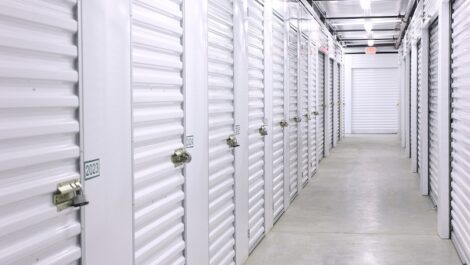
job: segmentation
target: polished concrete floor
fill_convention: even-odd
[[[457,265],[461,264],[451,241],[439,239],[436,232],[436,213],[428,197],[419,195],[418,175],[410,173],[409,161],[400,146],[398,137],[393,135],[356,135],[345,138],[331,154],[321,162],[318,172],[278,222],[273,229],[253,252],[245,265]]]

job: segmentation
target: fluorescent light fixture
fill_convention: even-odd
[[[369,34],[372,30],[373,26],[372,22],[365,22],[364,24],[364,28]]]
[[[355,20],[357,21],[340,22],[336,23],[332,23],[333,26],[339,26],[356,25],[362,25],[366,23],[368,21],[364,20]],[[388,19],[384,20],[374,19],[373,24],[381,24],[396,23],[403,22],[399,19]]]
[[[360,0],[360,4],[363,10],[370,10],[371,6],[371,0]]]
[[[368,40],[368,46],[372,46],[370,47],[374,46],[374,40],[370,40],[372,39]]]

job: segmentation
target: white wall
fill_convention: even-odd
[[[351,55],[344,55],[345,73],[345,100],[346,104],[345,109],[345,126],[346,134],[352,134],[352,70],[359,68],[396,68],[396,72],[398,69],[398,54],[377,54],[373,55],[357,54]],[[398,107],[397,109],[397,116],[398,114]],[[377,84],[378,86],[381,84]]]

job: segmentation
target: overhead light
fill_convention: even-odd
[[[364,28],[369,34],[372,30],[373,26],[372,22],[364,22]]]
[[[374,42],[375,44],[374,40],[370,39],[368,41],[368,46],[372,46],[370,47],[374,46]]]
[[[363,10],[370,10],[371,6],[371,0],[360,0],[360,4]]]

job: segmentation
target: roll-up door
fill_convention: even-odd
[[[398,133],[398,109],[397,104],[399,100],[398,75],[397,68],[357,68],[352,70],[352,133]]]
[[[249,136],[249,144],[248,148],[249,154],[248,160],[249,186],[249,246],[252,250],[260,240],[264,234],[264,225],[265,221],[264,212],[265,203],[264,196],[265,194],[264,175],[264,137],[267,133],[267,129],[264,123],[264,102],[265,98],[264,93],[264,5],[256,0],[249,0],[248,35],[247,33],[248,49],[248,77],[249,99],[248,104],[249,122],[248,126]]]
[[[438,51],[439,47],[438,42],[438,28],[437,19],[429,28],[429,64],[428,79],[429,84],[428,86],[429,90],[428,97],[429,107],[428,120],[429,124],[428,133],[428,142],[429,186],[429,191],[430,197],[434,204],[437,205],[438,193],[438,160],[439,156],[438,139]]]
[[[298,113],[299,110],[298,105],[298,30],[292,25],[290,25],[289,30],[288,44],[289,64],[289,136],[289,160],[290,174],[289,178],[290,182],[290,199],[293,199],[297,195],[298,189],[298,124],[299,118]]]
[[[132,1],[132,68],[133,122],[134,192],[134,220],[135,264],[185,264],[184,215],[184,186],[185,178],[183,170],[184,163],[172,164],[172,154],[179,151],[185,152],[182,140],[184,133],[183,87],[182,38],[182,12],[180,4],[167,0],[156,3]]]
[[[422,49],[421,40],[417,45],[417,53],[418,51],[417,58],[417,170],[419,175],[420,173],[421,149],[421,137],[420,133],[422,129],[422,101],[421,97],[422,85],[421,79],[422,80],[421,76],[422,68]]]
[[[284,69],[285,64],[284,47],[285,30],[284,29],[284,20],[275,13],[273,17],[273,32],[272,36],[273,40],[272,45],[272,59],[273,63],[272,70],[273,72],[272,77],[273,81],[272,120],[273,161],[273,217],[276,221],[284,211],[284,170],[285,152],[284,148],[285,130],[283,123],[286,122],[286,109],[284,104],[285,100],[284,80],[285,76]]]
[[[317,54],[315,45],[313,41],[309,41],[308,64],[308,102],[309,108],[308,132],[309,158],[310,176],[311,178],[316,171],[317,167],[317,131],[316,116],[317,108],[316,103],[317,97],[316,93],[317,85],[316,80],[317,82]]]
[[[78,25],[76,1],[0,1],[0,49],[0,148],[2,153],[0,160],[0,264],[79,264],[81,257],[81,216],[79,208],[70,207],[59,211],[52,202],[54,194],[60,184],[72,186],[71,182],[79,182],[81,178],[80,167],[80,140],[79,108]]]
[[[335,82],[337,86],[335,93],[334,100],[335,124],[335,128],[334,132],[335,138],[337,142],[340,140],[340,123],[341,113],[340,115],[341,107],[340,101],[341,95],[341,84],[340,77],[341,69],[340,64],[336,64],[337,66],[335,74]]]
[[[234,128],[234,83],[233,12],[233,0],[208,0],[208,73],[209,153],[209,265],[234,264],[235,252],[235,221],[234,186],[235,182],[234,175],[234,151],[236,138]]]
[[[451,75],[452,81],[451,90],[451,166],[451,229],[452,233],[451,237],[462,259],[464,264],[470,264],[470,163],[469,159],[470,155],[470,97],[469,88],[470,76],[469,55],[470,46],[468,30],[470,26],[470,2],[466,0],[456,0],[453,2],[452,19],[452,45],[451,64],[452,70]]]
[[[328,134],[328,149],[329,149],[333,148],[334,130],[334,123],[333,121],[335,104],[334,99],[334,61],[331,59],[329,59],[328,76],[328,104],[327,108],[328,114],[328,120],[327,124],[329,129]]]
[[[318,84],[318,103],[317,108],[318,116],[317,114],[318,124],[318,138],[317,158],[319,162],[324,156],[325,142],[325,101],[325,55],[319,51],[318,64],[318,79],[319,77]]]
[[[301,109],[300,113],[302,116],[302,120],[299,128],[300,132],[299,149],[299,155],[301,183],[303,187],[307,182],[309,177],[309,165],[308,161],[309,161],[308,128],[309,121],[310,119],[308,101],[309,103],[308,86],[308,37],[302,33],[300,51],[299,55],[300,63],[300,77]]]

